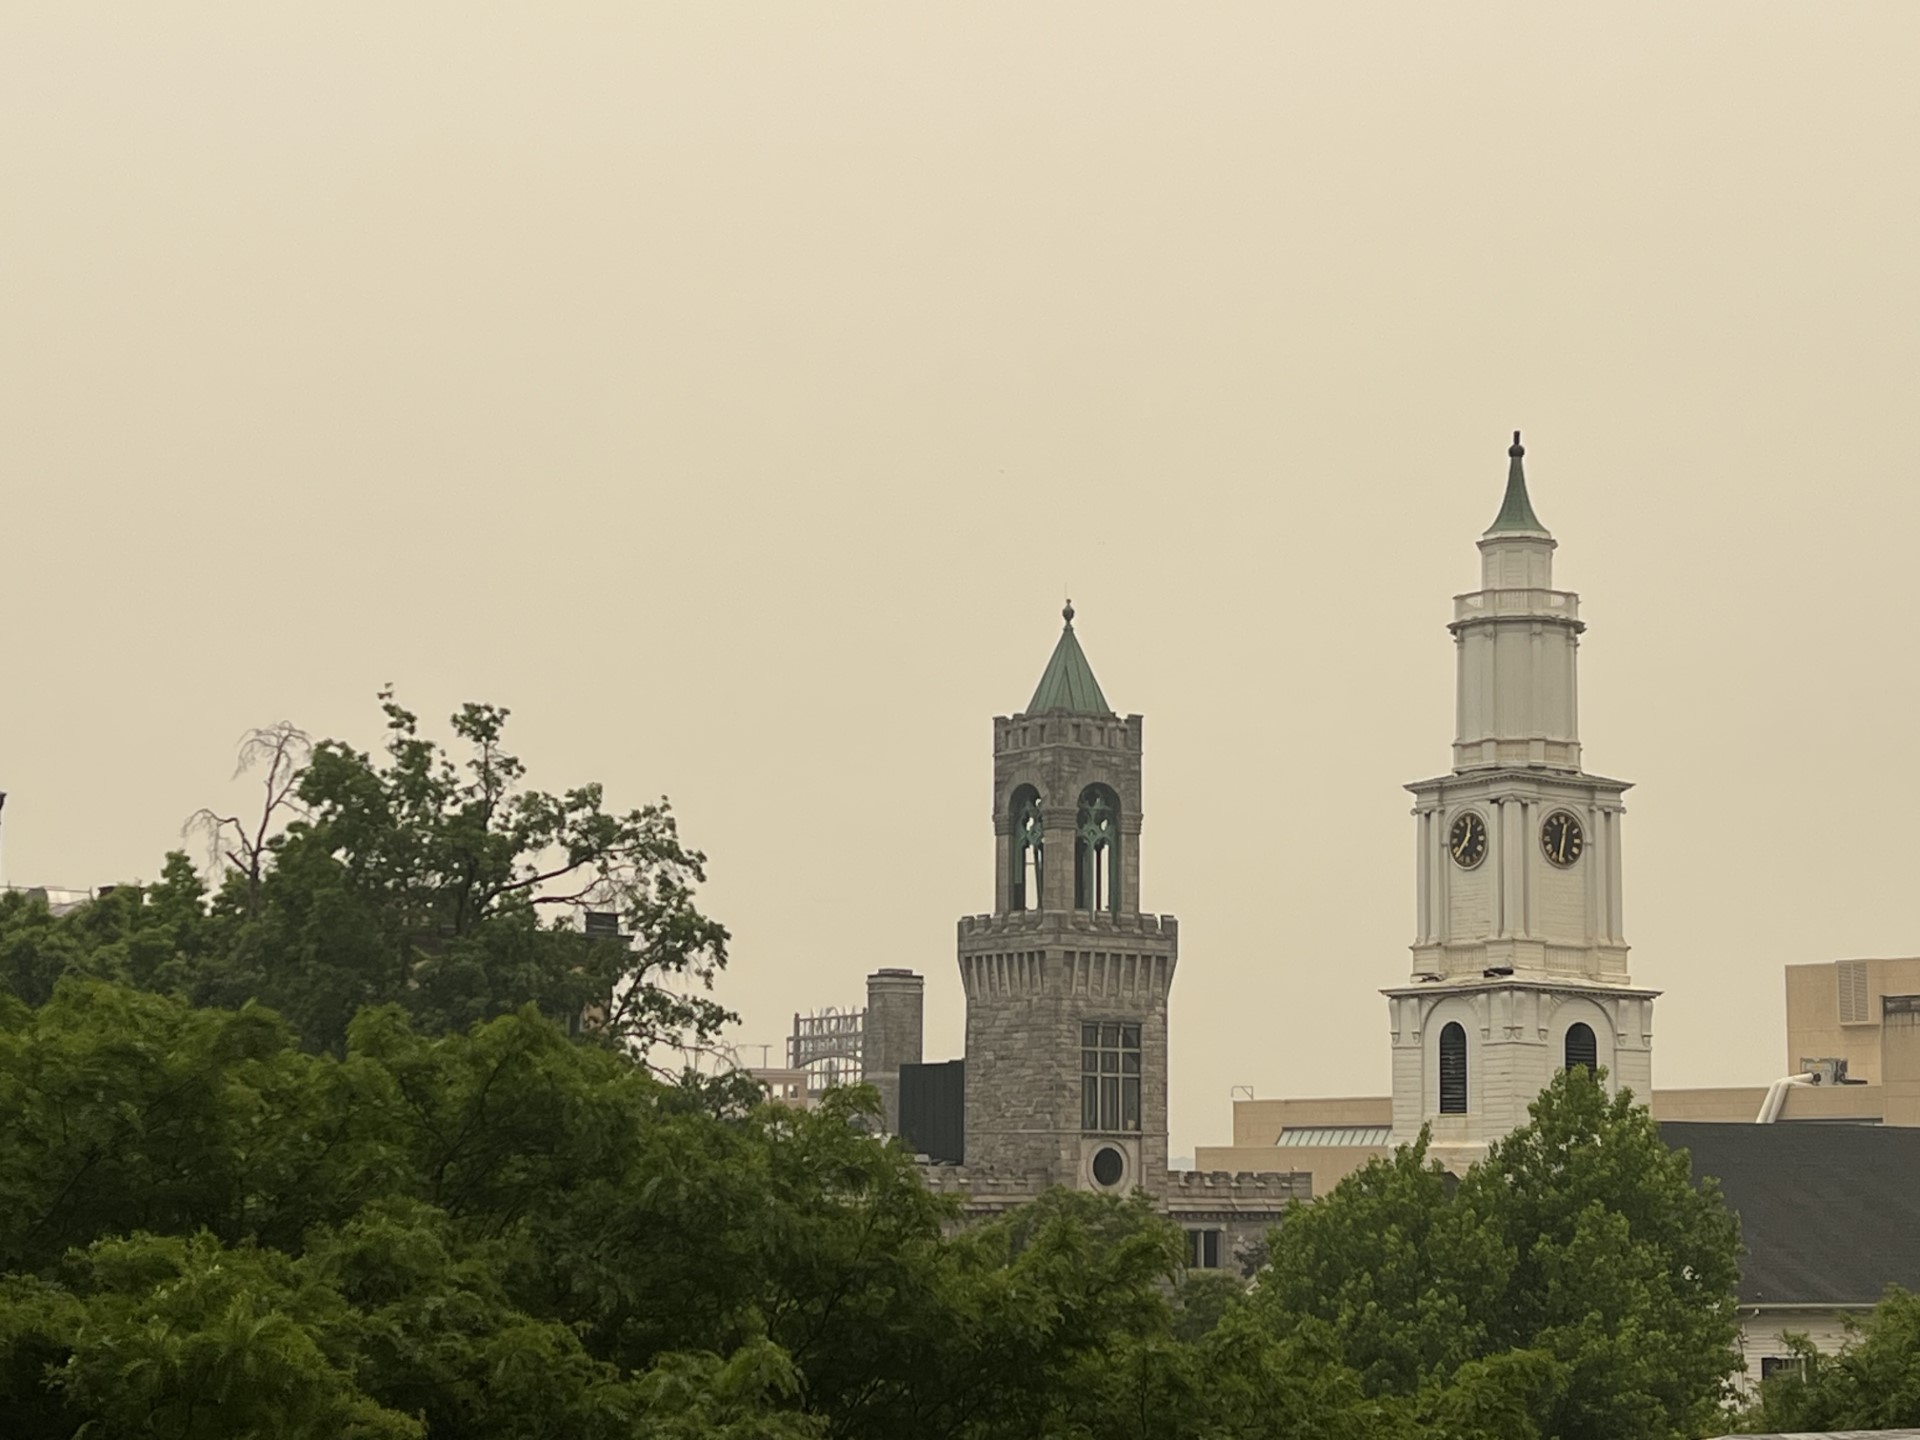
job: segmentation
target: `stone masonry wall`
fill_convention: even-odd
[[[902,1065],[922,1062],[925,978],[907,969],[881,969],[868,977],[863,1039],[864,1078],[881,1092],[887,1132],[897,1133],[899,1125],[899,1072]]]
[[[1045,1176],[1044,1184],[1080,1185],[1088,1135],[1081,1126],[1081,1025],[1110,1020],[1142,1026],[1141,1127],[1138,1132],[1107,1132],[1130,1153],[1132,1180],[1164,1175],[1167,1157],[1167,1001],[1177,960],[1177,924],[1171,917],[1029,912],[1004,917],[968,916],[959,925],[959,965],[967,999],[966,1125],[969,1168],[1009,1176]]]

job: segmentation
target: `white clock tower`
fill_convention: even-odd
[[[1410,984],[1388,991],[1393,1049],[1393,1142],[1407,1142],[1430,1123],[1435,1156],[1462,1165],[1526,1120],[1528,1106],[1557,1070],[1575,1064],[1605,1066],[1611,1085],[1650,1095],[1653,991],[1631,986],[1622,921],[1621,821],[1626,783],[1583,770],[1577,718],[1578,595],[1552,588],[1554,542],[1530,506],[1516,431],[1503,506],[1481,540],[1481,588],[1456,597],[1451,626],[1457,653],[1456,733],[1451,773],[1407,786],[1416,798],[1418,919]]]

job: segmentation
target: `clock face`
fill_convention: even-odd
[[[1478,865],[1485,856],[1487,847],[1487,832],[1484,820],[1477,812],[1465,811],[1456,818],[1450,830],[1448,845],[1450,856],[1463,868],[1471,869]]]
[[[1547,859],[1556,866],[1566,867],[1578,860],[1584,848],[1584,835],[1579,822],[1573,814],[1565,811],[1557,811],[1546,818],[1541,831],[1542,847]]]

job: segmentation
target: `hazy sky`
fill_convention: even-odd
[[[1509,430],[1524,428],[1535,507],[1559,539],[1558,580],[1584,594],[1583,731],[1589,768],[1633,780],[1624,863],[1634,978],[1658,988],[1658,1084],[1761,1083],[1781,1073],[1784,963],[1920,950],[1920,673],[1912,642],[1920,497],[1920,5],[1888,4],[758,4],[9,4],[0,9],[0,441],[9,698],[0,711],[7,881],[81,886],[154,874],[189,811],[225,797],[236,737],[278,718],[373,746],[380,684],[434,718],[470,698],[506,703],[536,784],[602,779],[622,805],[666,793],[712,867],[706,901],[736,936],[722,997],[744,1013],[743,1039],[779,1044],[795,1009],[860,1003],[868,970],[908,964],[929,974],[929,1059],[961,1049],[954,918],[991,907],[990,717],[1024,705],[1053,645],[1064,586],[1109,701],[1148,717],[1144,905],[1182,920],[1172,1079],[1174,1149],[1227,1140],[1231,1085],[1274,1095],[1386,1092],[1386,986],[1406,980],[1415,886],[1408,782],[1446,769],[1452,722],[1450,596],[1477,583],[1475,540],[1499,506]]]

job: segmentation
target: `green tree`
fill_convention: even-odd
[[[1761,1382],[1757,1395],[1742,1416],[1741,1429],[1752,1431],[1870,1430],[1920,1427],[1920,1295],[1893,1286],[1870,1314],[1850,1326],[1850,1334],[1838,1354],[1820,1354],[1804,1336],[1789,1337],[1797,1363]]]
[[[391,1124],[395,1086],[390,1076],[362,1062],[324,1065],[298,1051],[291,1029],[270,1012],[252,1005],[236,1012],[190,1009],[176,1001],[109,984],[68,978],[41,1010],[0,1003],[0,1268],[43,1274],[68,1250],[103,1236],[141,1231],[182,1236],[205,1230],[227,1243],[255,1241],[292,1248],[309,1225],[352,1214],[361,1204],[414,1183],[408,1133]]]
[[[1368,1394],[1412,1396],[1429,1375],[1450,1375],[1468,1361],[1498,1348],[1491,1336],[1516,1260],[1501,1230],[1453,1199],[1458,1181],[1427,1158],[1425,1138],[1353,1173],[1321,1201],[1294,1208],[1271,1242],[1269,1267],[1259,1279],[1259,1308],[1282,1334],[1308,1319],[1328,1325],[1343,1361],[1357,1371]]]
[[[711,1093],[664,1084],[620,1052],[578,1043],[529,1008],[457,1036],[419,1036],[395,1006],[357,1017],[343,1058],[302,1051],[287,1024],[258,1006],[225,1012],[70,976],[40,1009],[0,1001],[0,1410],[11,1437],[70,1436],[85,1419],[131,1434],[141,1414],[158,1434],[369,1434],[626,1436],[718,1416],[739,1435],[811,1435],[793,1364],[766,1330],[804,1336],[865,1323],[882,1330],[894,1322],[876,1287],[914,1288],[912,1265],[932,1261],[949,1211],[914,1181],[911,1161],[850,1124],[853,1095],[821,1114],[711,1106]],[[697,1405],[686,1398],[690,1375],[717,1387]]]
[[[682,843],[667,801],[619,812],[607,809],[598,783],[552,793],[527,787],[524,764],[504,747],[506,709],[469,703],[450,719],[460,758],[422,733],[416,716],[381,692],[388,741],[378,758],[331,739],[315,744],[287,723],[254,732],[242,741],[241,766],[264,774],[261,810],[248,818],[202,810],[189,824],[206,836],[222,879],[210,897],[184,854],[168,855],[159,883],[119,888],[61,917],[28,895],[0,896],[0,986],[31,1005],[45,1005],[62,975],[89,975],[229,1009],[259,1002],[288,1019],[306,1047],[343,1054],[352,1017],[369,1006],[399,1004],[419,1031],[445,1034],[532,1004],[552,1019],[643,1055],[657,1045],[705,1045],[733,1017],[707,993],[726,962],[728,935],[695,902],[705,857]],[[581,934],[572,917],[582,907],[618,917],[618,936]]]
[[[1712,1185],[1694,1186],[1685,1154],[1667,1148],[1647,1112],[1626,1091],[1610,1097],[1599,1079],[1578,1068],[1559,1075],[1532,1107],[1531,1118],[1456,1182],[1427,1161],[1424,1141],[1365,1169],[1280,1228],[1256,1304],[1269,1326],[1282,1336],[1325,1325],[1343,1362],[1358,1371],[1369,1394],[1410,1398],[1431,1426],[1583,1440],[1690,1435],[1709,1424],[1725,1400],[1727,1378],[1736,1367],[1737,1224]]]
[[[639,1434],[647,1440],[817,1440],[831,1432],[824,1418],[800,1413],[786,1405],[801,1393],[804,1381],[788,1356],[770,1343],[751,1343],[725,1358],[709,1354],[673,1354],[665,1357],[640,1380],[638,1388],[645,1405]]]
[[[346,1314],[338,1296],[305,1276],[299,1264],[276,1252],[226,1248],[209,1236],[159,1237],[143,1234],[101,1241],[72,1255],[58,1284],[10,1279],[0,1291],[0,1346],[42,1360],[46,1378],[35,1416],[54,1433],[72,1434],[79,1419],[110,1433],[186,1437],[353,1437],[357,1440],[419,1440],[421,1426],[371,1400],[355,1384],[338,1333]]]
[[[199,999],[228,1005],[255,998],[285,1013],[309,1045],[340,1052],[354,1013],[370,1004],[397,1003],[425,1030],[442,1034],[532,1003],[564,1024],[587,1017],[601,1036],[645,1050],[660,1041],[709,1041],[731,1016],[716,1001],[658,982],[669,977],[709,986],[726,961],[727,931],[698,911],[693,890],[704,878],[704,857],[683,845],[666,801],[616,814],[606,808],[598,783],[554,793],[524,787],[525,766],[503,746],[506,709],[469,703],[450,722],[467,755],[458,761],[420,731],[418,718],[382,692],[388,739],[381,760],[334,740],[316,744],[289,791],[297,807],[285,828],[244,853],[219,896],[218,910],[237,923],[229,952]],[[579,905],[619,915],[626,940],[582,937],[566,918]]]
[[[10,993],[32,1006],[48,1002],[60,977],[68,974],[92,976],[170,993],[186,993],[214,943],[206,908],[206,889],[186,855],[176,852],[165,858],[160,881],[149,886],[120,885],[62,916],[55,916],[43,897],[16,891],[0,895],[0,994]]]

